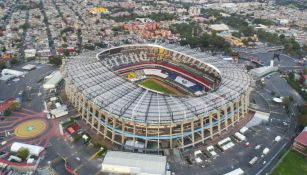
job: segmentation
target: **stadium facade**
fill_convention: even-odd
[[[97,52],[89,52],[65,60],[61,68],[65,81],[65,90],[68,98],[75,107],[85,121],[105,139],[117,145],[152,150],[158,150],[168,148],[186,148],[213,138],[232,127],[236,127],[238,122],[247,116],[252,81],[247,72],[236,65],[226,61],[219,57],[210,55],[204,52],[200,52],[187,48],[164,43],[166,44],[139,44],[122,46],[110,48]],[[172,82],[180,77],[185,80],[179,85],[191,92],[192,95],[179,96],[160,93],[141,87],[137,84],[126,79],[118,73],[118,69],[129,68],[129,72],[135,70],[154,69],[163,70],[165,76],[157,77],[164,80]],[[186,86],[186,81],[193,85]],[[199,88],[195,91],[197,84]]]

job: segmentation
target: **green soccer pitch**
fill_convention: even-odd
[[[147,79],[145,80],[140,82],[139,85],[140,85],[146,88],[151,89],[155,91],[161,92],[166,94],[170,94],[174,95],[175,93],[172,91],[164,87],[156,81],[151,79]]]

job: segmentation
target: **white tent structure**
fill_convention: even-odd
[[[44,149],[44,147],[34,145],[26,144],[18,142],[14,142],[11,146],[10,150],[13,152],[17,152],[20,148],[26,148],[30,151],[29,152],[30,155],[39,156],[39,155]]]
[[[7,81],[16,77],[20,77],[25,75],[25,72],[23,72],[11,69],[3,69],[1,73],[1,77],[0,80]]]
[[[43,83],[43,88],[47,90],[50,89],[54,89],[57,85],[63,78],[60,72],[61,71],[55,71],[57,72],[53,73],[52,77],[48,80],[47,81],[44,85]]]
[[[247,123],[245,127],[249,128],[260,124],[263,123],[268,122],[270,114],[271,113],[267,113],[258,111],[254,114],[254,117]]]
[[[2,71],[2,75],[9,74],[17,76],[20,76],[25,75],[25,72],[23,72],[11,69],[3,69]]]

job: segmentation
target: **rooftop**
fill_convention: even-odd
[[[166,156],[135,153],[126,152],[114,151],[108,151],[106,155],[102,164],[102,171],[107,172],[134,174],[140,174],[157,175],[161,175],[165,174],[166,164]]]
[[[300,143],[304,145],[305,146],[307,146],[307,125],[300,134],[296,137],[295,141]]]
[[[224,60],[220,57],[212,56],[204,52],[200,52],[187,48],[164,43],[159,45],[147,44],[137,45],[133,45],[134,48],[145,47],[151,48],[154,47],[162,47],[171,50],[173,54],[173,59],[177,59],[179,63],[184,58],[191,62],[197,62],[206,64],[208,68],[220,73],[221,79],[220,85],[215,91],[199,97],[185,97],[179,98],[169,95],[163,95],[149,91],[134,84],[117,75],[110,70],[108,65],[120,64],[120,62],[135,62],[142,57],[131,54],[121,55],[116,54],[116,48],[108,49],[101,52],[90,52],[76,56],[72,59],[65,60],[63,67],[63,73],[66,81],[71,83],[85,96],[96,104],[102,110],[115,116],[120,117],[125,120],[154,124],[161,123],[180,122],[192,119],[196,116],[201,116],[233,100],[241,95],[249,89],[250,85],[251,79],[247,72],[241,69],[237,66]],[[96,54],[100,56],[102,52],[106,53],[110,52],[115,52],[111,58],[105,59],[97,59]]]

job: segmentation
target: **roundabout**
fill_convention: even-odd
[[[18,138],[23,139],[27,139],[36,137],[40,135],[47,129],[47,125],[45,121],[40,119],[32,119],[34,120],[29,120],[21,123],[16,126],[14,130],[15,136]]]

